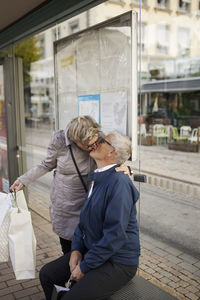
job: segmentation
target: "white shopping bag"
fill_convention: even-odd
[[[9,195],[4,193],[0,193],[0,262],[7,262],[9,258],[8,238],[9,220],[9,210],[11,206],[10,196]]]
[[[9,239],[9,251],[10,257],[15,275],[17,280],[28,279],[35,278],[36,254],[36,241],[32,225],[31,215],[27,208],[26,202],[22,191],[18,192],[15,199],[17,204],[16,207],[11,208],[9,212],[10,212],[10,220],[9,235],[8,233]]]
[[[28,210],[27,204],[26,201],[23,190],[19,190],[21,191],[16,192],[16,198],[17,206],[22,209],[27,210]]]

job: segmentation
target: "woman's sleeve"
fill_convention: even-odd
[[[119,250],[127,239],[127,234],[126,232],[129,221],[130,216],[133,206],[136,201],[135,197],[138,197],[138,195],[134,194],[132,189],[130,185],[125,181],[118,181],[115,185],[107,205],[103,227],[103,235],[101,239],[88,251],[80,265],[80,267],[83,273],[87,273],[91,269],[97,268],[104,263]]]
[[[59,144],[59,135],[57,131],[55,132],[53,132],[51,139],[51,140],[48,147],[47,152],[46,158],[44,159],[37,165],[28,171],[18,178],[25,186],[33,182],[40,177],[51,171],[55,168],[56,168],[57,163],[57,159]]]

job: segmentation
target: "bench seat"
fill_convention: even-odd
[[[178,299],[169,294],[160,288],[156,286],[150,282],[136,275],[129,283],[111,297],[110,296],[110,300],[176,300]]]

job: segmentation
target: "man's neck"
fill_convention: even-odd
[[[105,167],[108,165],[116,164],[116,162],[112,160],[113,161],[109,160],[111,161],[96,161],[96,162],[98,169]]]

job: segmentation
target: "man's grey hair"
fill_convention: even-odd
[[[115,162],[119,164],[121,164],[128,160],[131,155],[132,151],[131,141],[130,141],[129,137],[124,135],[117,131],[114,131],[110,133],[112,135],[110,139],[110,142],[115,149],[116,153],[115,158]]]
[[[70,139],[76,142],[78,142],[82,144],[87,141],[89,142],[93,137],[94,135],[99,133],[101,129],[101,126],[91,117],[86,115],[84,116],[80,116],[73,119],[71,121],[68,127],[68,131],[67,134]]]

